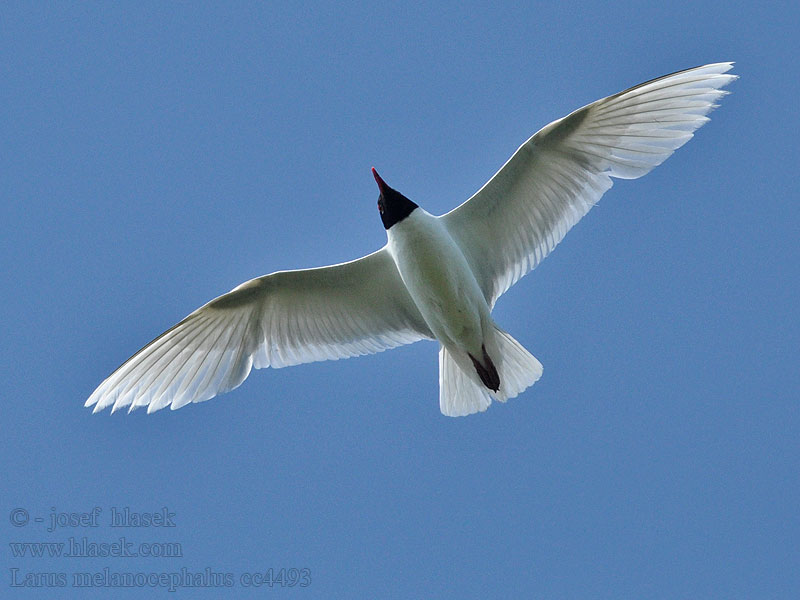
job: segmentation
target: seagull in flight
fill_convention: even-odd
[[[485,185],[464,203],[442,216],[434,216],[390,186],[372,169],[379,190],[378,209],[388,238],[386,246],[357,260],[318,268],[275,272],[246,282],[202,306],[138,351],[99,385],[84,404],[94,410],[147,407],[148,414],[168,406],[175,410],[189,403],[207,400],[241,385],[253,368],[279,367],[373,353],[425,339],[439,340],[439,406],[445,416],[462,416],[486,410],[494,399],[503,402],[520,394],[540,378],[543,368],[538,360],[492,319],[491,312],[497,299],[524,275],[536,267],[613,184],[612,178],[636,179],[659,165],[694,135],[736,76],[727,73],[734,63],[722,62],[693,68],[655,79],[584,106],[551,123],[529,138]]]

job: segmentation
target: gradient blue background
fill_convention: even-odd
[[[235,590],[178,590],[175,597],[414,598],[796,598],[800,592],[798,449],[798,133],[797,10],[795,3],[670,2],[668,7],[635,2],[398,5],[367,3],[245,5],[4,3],[0,28],[0,92],[2,228],[2,529],[4,541],[116,540],[119,531],[10,526],[8,515],[17,506],[47,520],[51,510],[77,512],[115,507],[175,511],[176,529],[126,531],[129,540],[181,542],[183,558],[22,559],[3,546],[2,591],[25,597],[73,597],[77,590],[11,591],[9,570],[159,572],[216,570],[236,574]],[[120,362],[193,309],[245,280],[271,271],[344,261],[385,244],[370,167],[433,214],[445,212],[477,190],[531,133],[579,106],[664,73],[719,60],[737,60],[738,83],[696,138],[645,179],[618,183],[545,262],[499,301],[494,316],[544,363],[544,378],[519,398],[467,419],[445,419],[438,410],[437,345],[427,342],[368,357],[256,372],[232,394],[174,412],[91,415],[83,400]],[[242,590],[238,575],[270,568],[309,567],[313,578],[309,588]],[[79,597],[167,597],[168,591],[96,589]]]

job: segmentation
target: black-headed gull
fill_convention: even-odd
[[[543,369],[539,361],[494,322],[490,313],[498,297],[539,263],[612,185],[612,178],[636,179],[656,167],[693,136],[736,76],[728,74],[732,62],[705,65],[656,79],[587,105],[548,125],[527,140],[486,184],[466,202],[443,216],[433,216],[385,183],[373,168],[380,191],[378,207],[389,240],[382,249],[354,261],[319,268],[277,272],[251,280],[201,307],[139,351],[111,374],[85,402],[95,410],[146,407],[148,413],[169,405],[173,409],[208,399],[239,386],[254,368],[279,367],[366,354],[425,339],[439,340],[440,408],[443,415],[460,416],[485,410],[493,399],[503,401],[515,397],[540,378]]]

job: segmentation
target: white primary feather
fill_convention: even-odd
[[[521,277],[537,266],[612,185],[611,177],[637,178],[652,170],[692,137],[694,131],[709,120],[706,116],[726,92],[720,89],[738,77],[726,74],[734,63],[724,62],[693,68],[647,82],[590,104],[546,126],[525,142],[496,174],[470,199],[441,218],[465,254],[490,306]]]
[[[342,358],[371,353],[433,337],[404,286],[386,247],[358,260],[322,268],[277,272],[249,281],[198,309],[142,349],[111,374],[85,402],[97,412],[113,404],[112,412],[126,406],[131,409],[146,405],[151,413],[168,405],[174,410],[188,403],[206,400],[240,385],[252,368],[280,367],[321,360]]]

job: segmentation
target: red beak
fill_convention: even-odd
[[[375,179],[381,193],[384,193],[385,189],[388,188],[387,184],[383,180],[378,173],[374,167],[372,167],[372,173]]]

